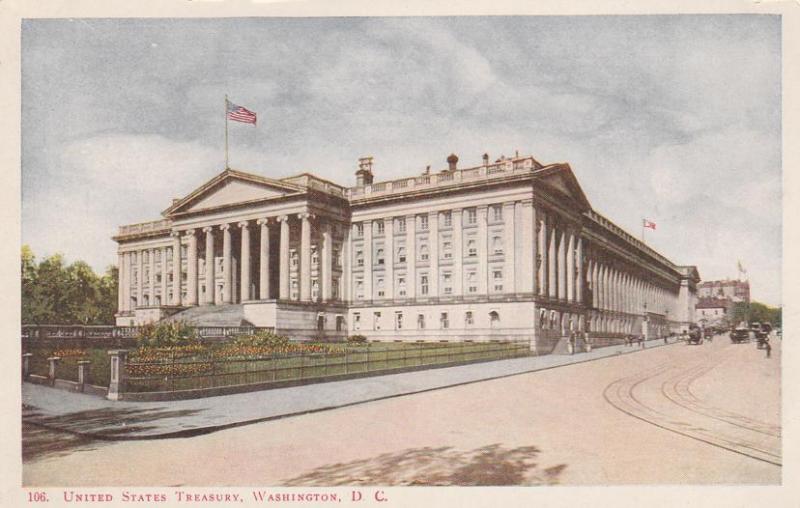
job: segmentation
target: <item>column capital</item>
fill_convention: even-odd
[[[303,221],[314,219],[315,217],[316,216],[312,213],[298,213],[297,216],[300,220],[305,220]]]
[[[276,217],[276,219],[279,222],[288,222],[289,220],[289,216],[287,215],[283,215]]]
[[[531,198],[527,199],[525,199],[518,201],[524,206],[533,206],[533,199]]]
[[[270,218],[264,217],[266,218],[261,218],[257,219],[256,223],[261,226],[268,225],[270,222]]]
[[[225,231],[229,230],[231,226],[230,224],[226,223],[227,224],[222,224],[218,226],[220,230]]]
[[[195,230],[193,229],[189,229],[184,231],[184,235],[188,237],[194,237],[195,235]]]
[[[207,226],[202,229],[203,232],[207,234],[213,232],[214,227],[212,226]]]
[[[182,233],[181,231],[177,230],[173,230],[170,232],[170,236],[174,238],[180,238]]]
[[[249,224],[249,221],[241,221],[237,223],[237,224],[239,228],[244,229],[248,228]]]

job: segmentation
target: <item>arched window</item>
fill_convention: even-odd
[[[500,317],[498,312],[496,311],[491,311],[489,314],[490,327],[494,328],[495,327],[499,326],[500,321]]]
[[[429,250],[427,245],[425,244],[421,244],[420,247],[420,260],[424,261],[429,259]]]

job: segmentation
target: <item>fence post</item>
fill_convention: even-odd
[[[349,370],[348,371],[349,349],[349,344],[345,343],[345,374],[348,374]]]
[[[30,358],[34,355],[31,353],[24,353],[22,356],[22,376],[23,380],[26,379],[30,376]]]
[[[51,385],[55,385],[56,375],[56,369],[58,361],[60,361],[60,357],[48,357],[47,359],[49,363],[48,378]]]
[[[78,366],[78,379],[80,393],[85,391],[85,385],[87,382],[89,370],[91,362],[90,360],[80,360],[77,362]]]
[[[110,400],[121,400],[123,394],[125,390],[126,378],[126,374],[125,363],[128,351],[126,350],[112,350],[107,352],[111,358],[110,369],[111,367],[109,387],[107,397]]]

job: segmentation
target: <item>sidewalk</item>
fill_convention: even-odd
[[[64,391],[29,383],[22,383],[23,422],[52,428],[94,438],[110,440],[129,440],[186,437],[242,425],[326,410],[383,399],[526,373],[629,353],[642,351],[641,347],[618,345],[572,355],[551,355],[504,360],[372,377],[197,399],[165,402],[115,402],[94,396]],[[661,339],[646,342],[646,349],[665,345]],[[676,344],[675,339],[670,339],[670,344]]]

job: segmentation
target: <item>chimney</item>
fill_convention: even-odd
[[[366,185],[371,185],[373,181],[373,177],[372,166],[373,156],[359,158],[359,168],[356,172],[357,182],[357,187],[363,187]]]
[[[488,166],[489,162],[489,157],[488,153],[484,153],[482,158],[483,160],[483,164],[484,166]]]
[[[449,171],[456,171],[457,167],[458,158],[459,157],[454,154],[451,153],[447,158],[448,168]]]

